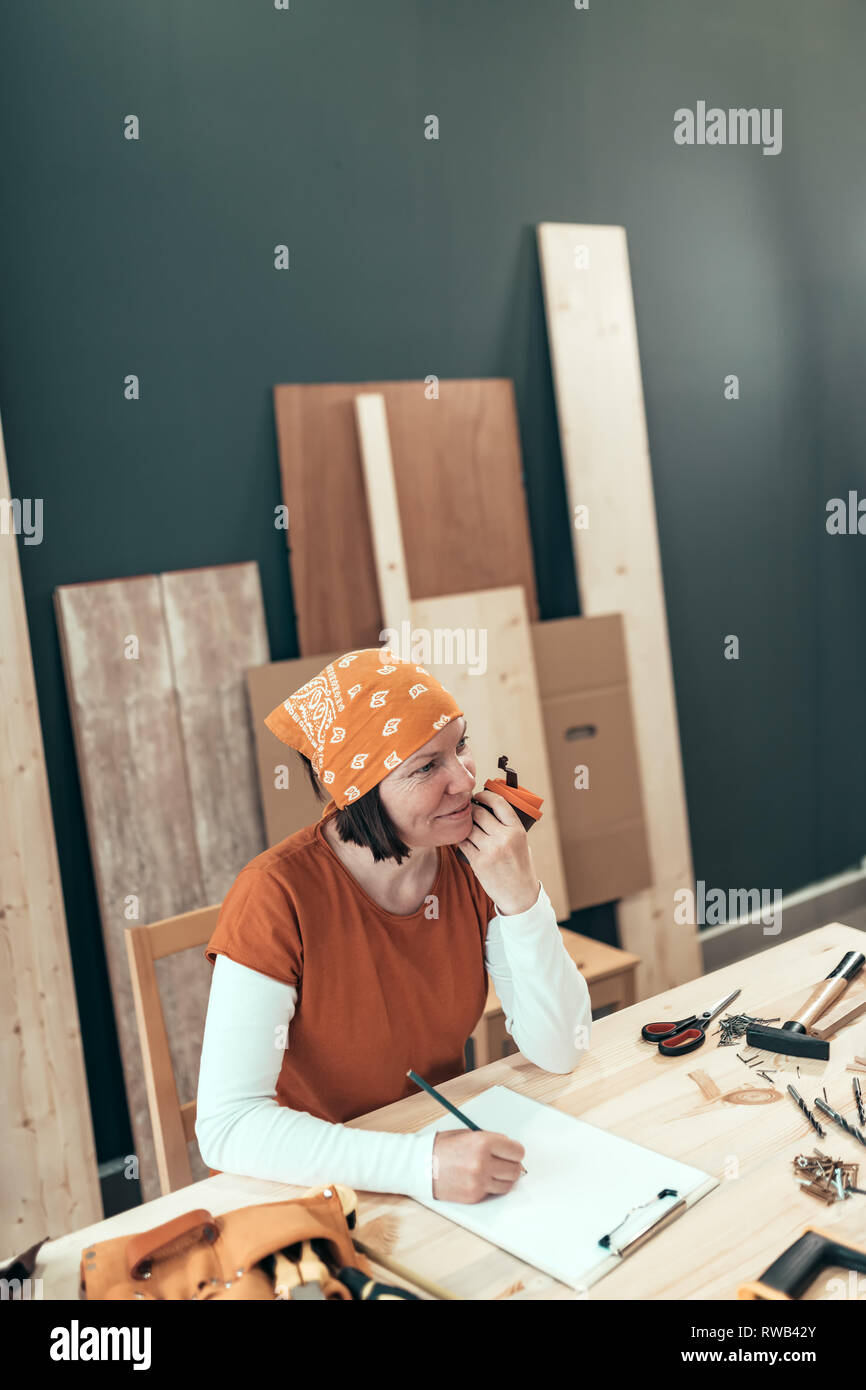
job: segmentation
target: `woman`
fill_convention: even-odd
[[[548,1071],[567,1073],[588,1045],[591,1015],[587,985],[563,946],[551,904],[534,872],[526,831],[503,796],[474,789],[476,775],[463,712],[429,671],[384,649],[354,650],[332,663],[267,716],[268,728],[305,758],[310,776],[332,793],[320,820],[255,857],[238,875],[222,906],[206,955],[214,965],[198,1088],[196,1134],[204,1161],[215,1169],[307,1186],[333,1180],[358,1188],[469,1203],[509,1191],[520,1172],[523,1147],[506,1136],[460,1128],[424,1135],[347,1129],[343,1122],[418,1091],[406,1074],[410,1067],[433,1085],[464,1072],[463,1046],[483,1013],[490,975],[505,1012],[506,1026],[526,1058]]]

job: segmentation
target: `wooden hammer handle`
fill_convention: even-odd
[[[804,1006],[791,1021],[800,1023],[807,1027],[819,1018],[832,1003],[847,989],[849,981],[842,976],[837,976],[822,981],[808,998]]]

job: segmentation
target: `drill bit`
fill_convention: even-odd
[[[821,1126],[802,1098],[793,1086],[789,1083],[787,1090],[799,1107],[816,1133],[821,1137],[825,1137],[826,1132]]]
[[[866,1123],[866,1112],[864,1108],[860,1083],[856,1075],[853,1079],[853,1085],[854,1095],[857,1107],[858,1115],[861,1125]]]
[[[838,1112],[820,1098],[816,1098],[815,1105],[844,1130],[866,1147],[866,1137],[861,1130],[851,1124]]]

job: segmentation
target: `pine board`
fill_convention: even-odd
[[[582,614],[622,613],[653,880],[651,887],[617,903],[620,945],[642,957],[637,979],[640,998],[698,975],[702,962],[697,931],[673,922],[676,891],[694,886],[691,850],[634,309],[625,229],[613,226],[542,224],[537,231],[568,500],[572,515],[578,503],[588,508],[589,527],[571,530]]]
[[[3,1152],[3,1198],[0,1207],[0,1248],[16,1256],[49,1235],[55,1238],[103,1217],[78,1011],[72,968],[16,535],[11,530],[0,533],[0,1036],[2,1040],[3,1084],[0,1088],[0,1142]],[[0,499],[11,495],[0,426]]]

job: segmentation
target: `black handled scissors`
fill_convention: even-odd
[[[705,1042],[705,1031],[710,1021],[742,991],[736,989],[701,1013],[675,1022],[667,1021],[652,1022],[642,1027],[642,1036],[645,1040],[657,1043],[659,1052],[665,1056],[675,1056],[685,1054],[700,1047]]]

